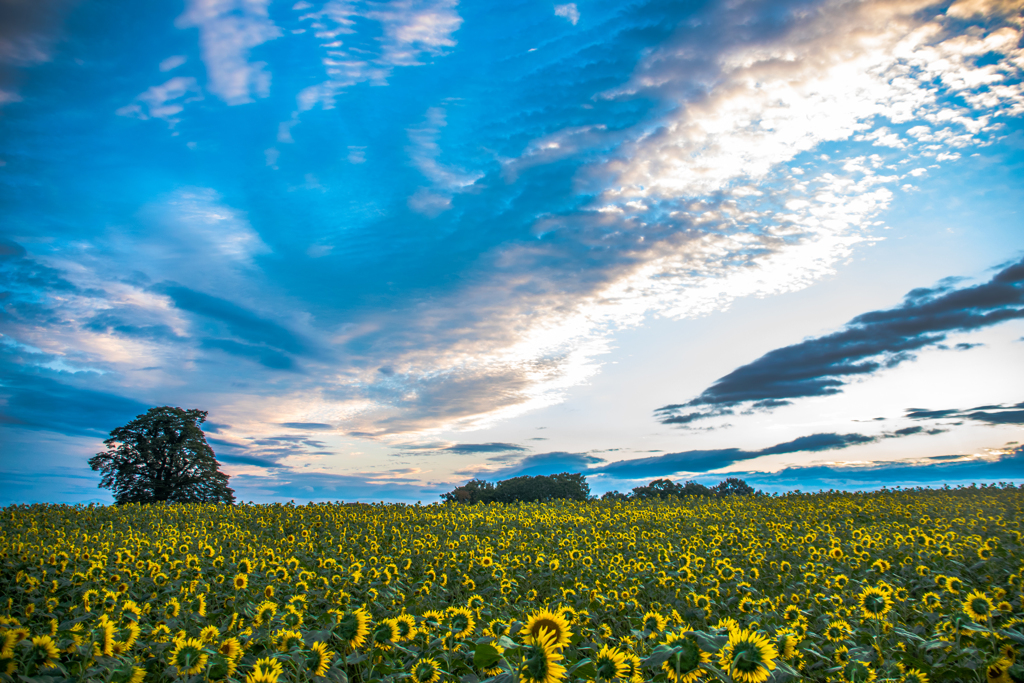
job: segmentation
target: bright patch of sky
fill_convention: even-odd
[[[0,230],[0,475],[10,482],[0,502],[111,500],[84,463],[110,430],[154,405],[208,409],[209,437],[241,499],[431,500],[467,479],[583,470],[595,491],[628,488],[661,476],[714,482],[736,473],[767,491],[1024,480],[1023,406],[1024,206],[1024,3],[1005,0],[687,3],[492,4],[443,0],[341,1],[198,0],[117,5],[50,0],[5,8],[0,27],[0,195],[5,219]]]

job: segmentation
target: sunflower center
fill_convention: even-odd
[[[532,626],[530,633],[535,639],[539,636],[542,630],[546,629],[554,633],[556,642],[562,635],[562,630],[560,626],[556,621],[547,618],[538,619]]]

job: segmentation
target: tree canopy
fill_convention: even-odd
[[[219,464],[200,426],[207,416],[207,411],[165,406],[150,409],[124,426],[115,428],[104,442],[108,449],[89,459],[91,469],[103,472],[99,487],[112,489],[116,504],[166,502],[201,502],[234,503],[234,491],[227,486],[229,476],[219,471]]]
[[[553,475],[522,476],[500,481],[496,485],[480,479],[474,479],[448,493],[441,496],[445,501],[459,502],[472,504],[479,502],[501,502],[505,503],[539,501],[558,499],[587,500],[590,495],[590,488],[583,474],[563,472]]]

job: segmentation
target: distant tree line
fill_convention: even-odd
[[[631,493],[622,493],[618,491],[609,491],[602,496],[601,500],[644,500],[656,498],[660,499],[672,496],[680,498],[685,497],[722,497],[740,495],[752,495],[756,493],[754,489],[741,479],[735,478],[728,478],[715,486],[709,487],[693,481],[687,481],[681,484],[664,478],[654,480],[647,485],[633,488]]]
[[[548,500],[563,499],[587,501],[590,497],[590,487],[581,473],[563,473],[553,475],[522,476],[500,481],[494,484],[481,479],[474,479],[441,496],[444,501],[474,504],[480,502],[499,502],[503,503],[544,501]]]
[[[586,501],[591,498],[590,487],[582,473],[561,473],[553,475],[521,476],[493,483],[480,479],[474,479],[440,496],[444,501],[470,504],[496,502],[506,503],[543,501],[561,499]],[[728,478],[715,486],[710,487],[691,481],[680,484],[667,479],[657,479],[644,486],[635,487],[631,493],[609,492],[602,495],[601,500],[643,500],[673,497],[719,497],[756,494],[755,490],[739,478]]]

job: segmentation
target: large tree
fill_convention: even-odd
[[[215,455],[199,425],[206,420],[207,411],[164,406],[150,409],[127,424],[112,431],[105,443],[107,450],[90,458],[89,463],[93,470],[103,473],[99,488],[112,488],[116,504],[165,502],[203,502],[234,503],[234,491],[226,485],[229,477],[220,471]]]

